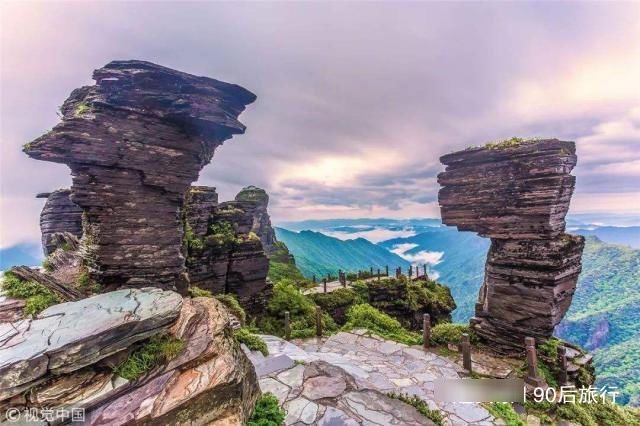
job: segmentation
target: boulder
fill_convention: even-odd
[[[155,330],[175,337],[184,342],[184,347],[174,358],[154,367],[136,379],[129,381],[117,376],[113,367],[126,360],[137,345],[110,345],[114,349],[118,346],[118,351],[107,357],[94,357],[91,364],[78,369],[72,368],[59,369],[19,386],[21,394],[12,397],[7,394],[0,396],[0,413],[8,408],[26,410],[34,408],[58,409],[65,406],[84,410],[86,425],[182,424],[201,425],[244,425],[251,414],[259,393],[256,371],[233,337],[229,325],[231,318],[225,307],[214,298],[181,299],[176,293],[152,289],[134,289],[115,292],[132,291],[129,299],[140,306],[132,311],[130,302],[123,303],[123,310],[95,298],[62,305],[67,312],[78,312],[73,306],[95,299],[84,308],[85,317],[90,318],[106,309],[128,317],[147,316],[145,312],[172,308],[171,322]],[[125,324],[130,331],[142,332],[140,321],[130,321]],[[94,344],[107,343],[107,334],[99,332],[94,337]],[[150,291],[164,296],[152,299],[141,293]],[[30,335],[29,340],[37,341],[37,337]],[[67,353],[66,360],[76,352]],[[49,356],[46,348],[43,353]]]
[[[62,121],[46,134],[25,145],[24,150],[31,158],[67,164],[72,171],[71,202],[82,209],[84,221],[81,244],[85,263],[92,277],[107,289],[122,286],[156,286],[186,291],[185,264],[182,254],[183,228],[181,211],[185,194],[203,167],[211,161],[215,148],[233,135],[243,133],[245,128],[237,119],[247,104],[255,100],[255,95],[239,86],[204,77],[198,77],[147,62],[131,60],[112,62],[92,73],[96,84],[74,90],[61,107]]]
[[[180,313],[182,298],[174,292],[151,288],[127,289],[99,295],[77,301],[55,305],[43,311],[33,319],[0,324],[0,401],[15,395],[47,378],[51,374],[61,374],[73,372],[127,348],[132,344],[156,334],[172,325]]]
[[[8,323],[12,322],[17,321],[23,317],[23,313],[25,305],[24,300],[11,298],[0,294],[0,323]]]
[[[257,378],[253,367],[229,332],[230,317],[223,305],[213,298],[185,299],[180,317],[171,330],[172,334],[186,342],[187,346],[181,354],[143,381],[127,388],[126,392],[114,392],[98,401],[93,401],[85,406],[87,413],[87,424],[106,425],[139,424],[174,424],[187,422],[191,425],[244,425],[251,414],[259,393]]]

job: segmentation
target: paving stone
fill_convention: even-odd
[[[287,385],[292,388],[296,388],[302,386],[303,380],[303,375],[305,367],[302,365],[296,365],[296,366],[277,375],[277,380]]]
[[[316,417],[319,408],[317,404],[305,398],[296,398],[286,403],[284,407],[287,412],[285,420],[285,425],[291,425],[297,422],[301,422],[305,424],[312,424]]]
[[[320,418],[318,422],[318,426],[356,426],[360,423],[350,417],[342,411],[333,407],[327,407],[324,415]]]
[[[311,400],[315,400],[325,398],[332,398],[341,395],[346,389],[346,381],[341,377],[333,377],[319,376],[307,379],[304,384],[303,395],[304,396]]]
[[[281,404],[285,402],[290,391],[290,388],[286,385],[270,377],[266,377],[259,380],[260,389],[263,393],[270,392],[276,396]]]
[[[264,360],[258,364],[254,364],[256,372],[259,377],[263,377],[277,371],[288,369],[295,365],[295,361],[286,355],[282,354],[274,357],[268,357]]]

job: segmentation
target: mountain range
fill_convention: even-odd
[[[639,241],[630,238],[627,245],[615,244],[625,232],[632,237],[636,226],[619,227],[608,225],[596,225],[575,220],[569,223],[571,232],[586,235],[586,243],[583,258],[583,267],[571,307],[562,323],[556,329],[557,336],[585,347],[593,353],[598,385],[616,386],[620,392],[619,401],[640,406],[640,366],[636,363],[640,355],[640,275],[640,250],[634,249]],[[305,258],[298,266],[307,275],[306,265],[313,264],[316,271],[324,265],[334,265],[333,250],[346,251],[358,240],[358,259],[367,259],[369,249],[378,257],[382,248],[412,264],[427,264],[432,277],[449,287],[458,307],[453,314],[454,322],[467,322],[473,314],[474,306],[482,280],[489,241],[470,232],[459,232],[454,228],[442,226],[439,221],[429,222],[422,220],[414,226],[410,220],[396,221],[389,219],[369,219],[361,223],[357,220],[314,221],[315,231],[288,232],[281,228],[278,234],[286,244],[295,241],[290,249],[296,258]],[[377,241],[381,235],[398,235],[382,241]],[[373,237],[369,244],[362,242],[368,235]],[[349,236],[358,236],[350,241]]]
[[[310,278],[314,275],[318,278],[328,275],[337,276],[338,270],[348,271],[369,270],[372,266],[376,271],[379,267],[383,272],[387,265],[392,272],[396,267],[402,267],[404,271],[411,264],[406,260],[382,247],[372,243],[364,238],[360,238],[344,241],[325,235],[319,232],[309,231],[296,232],[276,227],[276,238],[286,244],[290,252],[294,254],[296,264],[306,277]]]

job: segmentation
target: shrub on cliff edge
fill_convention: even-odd
[[[284,422],[286,413],[279,405],[278,400],[272,393],[268,392],[261,395],[256,402],[253,414],[249,420],[246,426],[281,426]]]
[[[349,330],[357,328],[363,328],[368,330],[375,334],[385,338],[410,345],[420,344],[422,339],[420,335],[407,330],[395,319],[368,304],[359,304],[351,307],[347,313],[347,321],[343,328],[345,330]]]
[[[7,296],[25,300],[25,305],[24,312],[28,315],[35,315],[48,307],[61,302],[60,298],[54,293],[39,283],[32,281],[26,281],[22,280],[12,273],[8,272],[3,275],[3,280],[0,286]]]

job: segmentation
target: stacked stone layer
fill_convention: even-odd
[[[45,256],[49,255],[56,249],[55,238],[55,234],[67,232],[73,235],[79,239],[82,235],[82,209],[70,200],[71,191],[68,189],[60,189],[50,193],[38,194],[37,198],[47,198],[40,216],[40,226],[42,237],[42,245]]]
[[[248,103],[255,101],[255,95],[238,86],[203,77],[198,77],[142,61],[115,61],[94,72],[95,85],[74,90],[61,108],[62,120],[53,130],[25,146],[25,152],[33,158],[67,164],[71,169],[73,181],[70,199],[82,209],[85,217],[83,242],[86,254],[86,263],[93,277],[104,285],[150,285],[184,288],[184,259],[181,253],[183,234],[181,211],[185,194],[203,166],[210,162],[215,148],[234,134],[244,133],[245,127],[236,119]]]
[[[235,201],[239,202],[243,202],[246,209],[251,211],[253,222],[251,232],[253,232],[259,237],[265,252],[269,256],[275,252],[275,243],[277,242],[274,229],[271,224],[270,217],[267,210],[269,200],[269,196],[263,189],[253,186],[249,186],[241,190],[235,197]]]
[[[194,187],[187,194],[185,208],[186,223],[193,231],[193,238],[202,242],[202,248],[188,248],[187,271],[191,285],[211,291],[215,294],[230,293],[237,295],[242,306],[251,314],[258,314],[263,312],[271,292],[271,285],[266,279],[269,267],[269,262],[262,245],[263,233],[273,234],[267,210],[268,197],[247,197],[248,188],[241,191],[235,200],[218,204],[214,188]],[[211,244],[211,225],[229,225],[232,230],[233,243],[223,245]],[[253,192],[259,190],[254,187]],[[265,222],[269,226],[262,226]]]
[[[490,238],[492,242],[487,258],[484,281],[476,308],[476,317],[470,320],[475,332],[499,351],[506,353],[524,347],[524,337],[533,336],[540,340],[548,338],[569,308],[581,267],[581,258],[584,242],[582,237],[565,234],[565,219],[576,178],[569,174],[576,163],[575,143],[550,139],[502,146],[498,145],[470,149],[442,156],[440,161],[448,167],[437,178],[443,187],[438,194],[443,223],[457,226],[460,231],[473,231]]]
[[[253,409],[259,390],[255,371],[233,336],[230,328],[231,318],[225,307],[213,298],[183,298],[176,293],[155,288],[120,290],[50,307],[32,319],[0,324],[0,415],[36,409],[55,410],[70,406],[85,411],[85,425],[168,424],[215,425],[245,424]],[[176,356],[154,367],[138,378],[129,381],[119,376],[117,367],[150,338],[159,335],[168,335],[181,340],[184,346]]]

